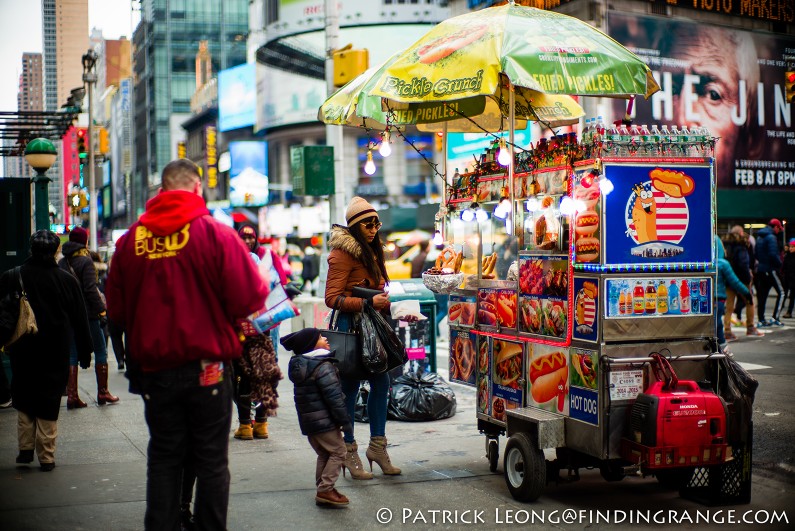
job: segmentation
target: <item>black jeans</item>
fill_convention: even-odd
[[[145,416],[150,432],[147,469],[147,504],[144,527],[148,530],[179,530],[180,505],[183,471],[186,461],[194,466],[196,477],[196,493],[194,508],[197,529],[222,530],[226,528],[230,478],[228,467],[228,444],[232,413],[232,392],[231,371],[225,370],[222,381],[214,385],[201,386],[199,380],[201,369],[200,362],[194,362],[179,368],[155,373],[143,373],[142,388],[145,405]]]
[[[757,311],[760,323],[765,320],[765,311],[766,303],[770,290],[773,289],[776,293],[776,297],[772,314],[772,320],[779,320],[783,304],[783,287],[777,272],[773,271],[757,274],[758,283],[757,290],[757,298],[758,302]]]

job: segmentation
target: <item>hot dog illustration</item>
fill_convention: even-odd
[[[529,376],[531,383],[531,394],[535,402],[539,404],[558,398],[558,410],[563,411],[563,400],[567,391],[568,371],[566,356],[561,352],[555,352],[537,357],[530,363]]]
[[[695,190],[695,181],[689,176],[680,171],[664,170],[658,168],[650,171],[651,182],[653,187],[671,197],[680,198],[690,195]]]
[[[451,34],[439,37],[428,44],[421,47],[417,50],[417,54],[421,63],[426,64],[432,64],[445,58],[481,38],[486,32],[488,28],[484,23],[470,28],[466,28]]]

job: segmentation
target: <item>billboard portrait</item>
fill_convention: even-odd
[[[793,105],[786,104],[784,78],[787,62],[786,58],[795,48],[795,38],[768,33],[747,31],[686,21],[609,12],[608,34],[643,59],[649,66],[661,87],[660,91],[647,100],[639,97],[635,103],[634,124],[706,126],[713,137],[719,137],[715,153],[718,188],[726,189],[795,189],[795,130],[793,122]],[[623,117],[625,103],[616,101],[613,108],[613,119]]]

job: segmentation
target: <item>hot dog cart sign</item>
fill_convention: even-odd
[[[711,207],[712,175],[710,166],[669,166],[606,164],[603,173],[616,187],[604,200],[605,209],[604,238],[605,264],[689,264],[694,262],[709,263],[712,258],[712,224]]]
[[[560,348],[553,346],[528,343],[528,350],[527,379],[529,390],[528,405],[532,405],[548,411],[567,415],[569,411],[569,362],[568,349]]]
[[[505,422],[507,409],[514,409],[522,406],[523,392],[520,382],[522,375],[524,352],[522,343],[492,338],[492,357],[493,361],[492,380],[492,393],[491,414],[494,419]]]
[[[596,351],[572,348],[570,352],[571,369],[569,373],[570,378],[569,405],[569,417],[598,426],[598,355]]]
[[[574,279],[574,290],[575,296],[574,305],[574,321],[573,334],[576,339],[591,341],[597,341],[598,337],[598,284],[596,279],[587,279],[576,277]]]
[[[559,256],[532,256],[522,255],[519,261],[519,331],[526,333],[560,339],[566,334],[568,312],[568,258]]]
[[[477,337],[478,341],[477,364],[477,412],[490,416],[491,408],[491,396],[489,384],[489,373],[491,365],[491,338],[487,336],[481,335]]]
[[[451,295],[449,300],[448,315],[448,321],[449,325],[463,326],[470,327],[474,325],[476,310],[476,295]]]
[[[477,349],[477,336],[466,330],[452,330],[450,337],[449,379],[458,383],[475,386],[476,377]]]

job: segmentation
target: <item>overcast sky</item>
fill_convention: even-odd
[[[42,39],[41,0],[0,0],[0,66],[2,70],[0,77],[0,111],[17,111],[17,102],[18,82],[21,71],[21,58],[23,52],[42,52],[43,46]],[[103,36],[108,39],[117,39],[123,35],[132,39],[133,15],[131,11],[131,0],[89,0],[89,29],[96,27],[103,30]]]

